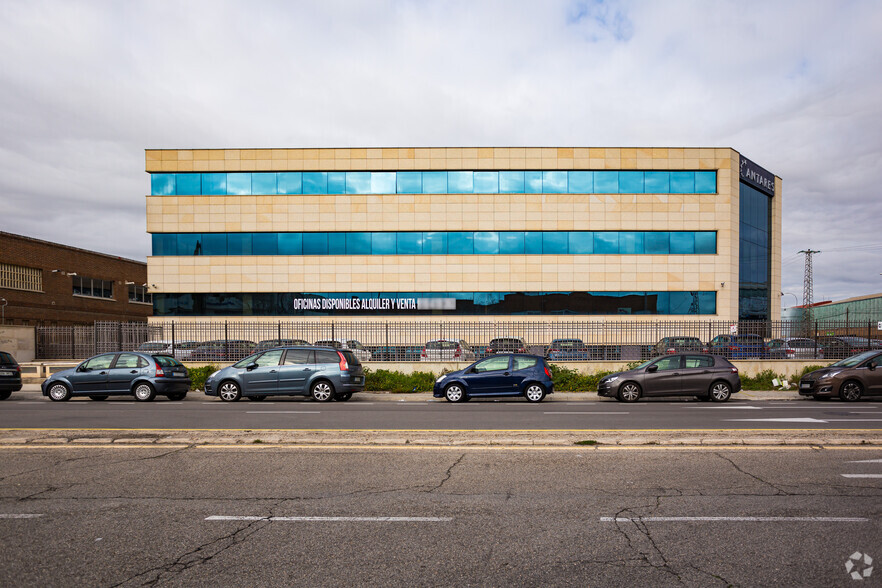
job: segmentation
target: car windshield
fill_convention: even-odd
[[[426,344],[426,349],[440,350],[447,349],[454,349],[457,347],[457,343],[453,341],[431,341]]]
[[[157,363],[161,366],[166,367],[177,367],[182,365],[178,360],[170,356],[159,355],[152,356]]]
[[[832,364],[830,367],[854,367],[866,360],[878,355],[878,351],[867,351],[854,356],[849,357]]]

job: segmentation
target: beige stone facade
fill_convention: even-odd
[[[739,266],[739,153],[728,148],[562,148],[411,148],[146,150],[146,171],[160,173],[191,172],[288,171],[580,170],[717,171],[717,194],[457,194],[168,196],[147,196],[147,232],[154,233],[221,232],[471,231],[543,230],[548,231],[646,231],[689,230],[717,232],[717,255],[581,255],[309,256],[149,257],[149,280],[155,293],[219,292],[624,291],[716,291],[717,314],[701,318],[737,321]],[[781,291],[781,180],[776,178],[776,196],[772,200],[772,293]],[[780,297],[771,296],[771,317],[780,316]],[[669,316],[639,315],[640,320],[671,320]],[[614,317],[588,316],[587,320],[628,319],[618,314]]]

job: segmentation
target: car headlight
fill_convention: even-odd
[[[828,379],[833,377],[841,373],[841,370],[822,375],[819,379]]]
[[[605,379],[605,382],[609,384],[619,379],[619,376],[612,376]]]
[[[446,378],[446,375],[441,375],[434,381],[437,383],[439,383]]]

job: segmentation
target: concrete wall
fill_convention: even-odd
[[[35,328],[24,326],[0,326],[0,350],[11,353],[19,363],[30,362],[34,360],[36,353],[36,347]]]

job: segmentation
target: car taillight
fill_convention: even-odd
[[[492,354],[493,352],[491,348],[489,347],[487,347],[485,351],[486,354]]]
[[[421,358],[427,358],[427,351],[426,349],[422,349],[421,352]]]
[[[517,352],[520,353],[525,353],[525,348],[521,347],[519,347]]]
[[[339,354],[340,360],[339,367],[341,371],[348,371],[349,366],[347,361],[344,355],[338,351],[338,356]]]
[[[164,377],[165,375],[163,370],[161,366],[157,363],[155,365],[155,377]]]
[[[550,378],[552,377],[552,376],[546,364],[544,367],[545,374]]]
[[[705,348],[702,348],[702,352],[707,353],[709,352],[709,349],[707,347],[703,347]]]
[[[668,348],[666,351],[666,353],[675,353],[676,350],[673,348]]]
[[[15,369],[18,373],[21,373],[21,367],[18,365],[17,366],[16,364]]]
[[[795,354],[795,349],[791,349],[789,348],[784,352],[787,354]]]
[[[731,368],[730,368],[732,373],[736,374],[738,373],[738,369],[737,367],[733,367]]]
[[[454,359],[462,357],[461,356],[461,349],[459,348],[457,348],[453,356]]]

